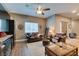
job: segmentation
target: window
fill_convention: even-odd
[[[0,32],[4,32],[8,31],[8,21],[6,20],[0,19]]]
[[[38,32],[38,23],[26,22],[25,23],[25,33],[27,33]]]

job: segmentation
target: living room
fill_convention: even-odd
[[[30,3],[9,3],[11,4],[5,3],[1,3],[0,6],[1,7],[0,10],[1,10],[0,13],[0,21],[1,19],[0,23],[2,21],[1,27],[6,27],[4,28],[0,28],[0,31],[1,33],[4,32],[8,31],[4,29],[8,26],[3,25],[5,21],[2,20],[7,20],[8,18],[9,24],[9,35],[13,34],[14,40],[12,42],[14,41],[14,46],[12,50],[12,54],[9,55],[20,56],[45,56],[45,48],[44,50],[45,46],[44,47],[42,43],[49,44],[49,39],[51,43],[51,41],[49,37],[51,35],[52,35],[52,39],[53,43],[56,43],[56,40],[53,40],[53,38],[55,39],[56,34],[59,36],[65,35],[62,33],[66,33],[65,34],[66,39],[65,37],[63,40],[65,39],[68,44],[69,41],[69,44],[77,46],[76,51],[79,46],[78,44],[79,40],[77,39],[79,39],[79,35],[78,30],[79,30],[77,26],[79,25],[79,20],[77,19],[79,19],[78,15],[79,17],[78,11],[77,11],[79,7],[78,8],[79,4],[77,3],[72,3],[74,4],[66,3],[67,4],[61,3],[48,3],[50,4],[42,3],[38,3],[34,4]],[[4,33],[4,35],[0,35],[0,39],[2,38],[1,36],[5,36],[8,34]],[[31,33],[32,34],[28,34],[32,36],[28,37],[27,38],[27,33]],[[11,21],[12,19],[14,23],[12,24],[15,26],[10,26],[12,25]],[[45,10],[40,12],[39,11],[40,9]],[[78,55],[78,51],[77,51],[76,55]],[[62,54],[58,54],[56,55],[60,55]],[[61,39],[60,41],[62,41]],[[71,40],[68,40],[69,39]],[[73,44],[72,43],[73,41]]]

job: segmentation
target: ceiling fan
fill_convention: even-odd
[[[42,15],[44,15],[44,12],[50,10],[50,8],[43,8],[43,7],[39,5],[36,10],[36,13]]]
[[[45,12],[51,9],[49,8],[44,8],[41,6],[41,2],[39,5],[39,3],[33,4],[34,3],[30,4],[26,4],[26,7],[33,7],[38,6],[36,9],[36,13],[40,15],[45,15]]]

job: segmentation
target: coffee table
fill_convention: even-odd
[[[45,55],[52,56],[77,56],[78,54],[78,48],[70,44],[64,43],[58,43],[54,44],[54,43],[45,47]]]

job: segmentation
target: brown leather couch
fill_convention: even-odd
[[[43,35],[42,35],[37,32],[35,33],[26,33],[27,42],[29,43],[34,42],[41,41],[43,39]]]

